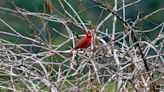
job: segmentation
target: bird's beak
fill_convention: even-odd
[[[91,37],[91,34],[88,34],[89,37]]]

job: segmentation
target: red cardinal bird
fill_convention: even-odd
[[[88,31],[87,31],[85,36],[79,40],[79,41],[71,51],[70,53],[72,53],[73,50],[76,50],[80,48],[86,48],[90,45],[91,41],[91,33],[89,29]]]

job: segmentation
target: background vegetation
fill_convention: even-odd
[[[139,92],[155,92],[164,91],[164,28],[164,16],[164,5],[163,0],[0,0],[0,92],[17,92],[21,91],[34,92]],[[92,41],[91,46],[86,49],[80,49],[70,54],[70,51],[75,45],[79,38],[83,36],[88,29],[92,30]]]

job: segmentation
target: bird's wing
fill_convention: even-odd
[[[87,44],[87,40],[84,38],[83,38],[76,44],[75,48],[78,48],[76,49],[81,48],[83,47],[83,46]]]

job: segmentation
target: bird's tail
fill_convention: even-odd
[[[70,55],[75,49],[77,48],[73,48],[70,52]]]

